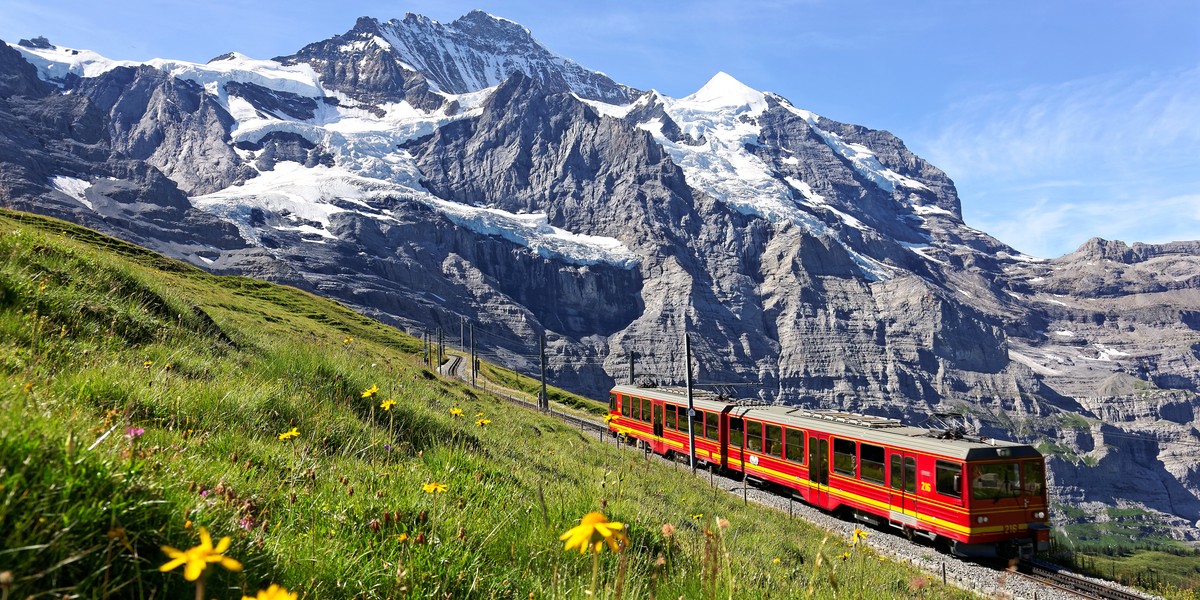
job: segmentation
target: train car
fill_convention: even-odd
[[[1025,555],[1049,549],[1049,528],[1043,457],[1032,446],[966,437],[947,432],[906,426],[896,420],[835,411],[776,406],[744,406],[694,394],[697,459],[720,469],[787,488],[804,501],[825,510],[848,513],[858,520],[949,543],[951,551],[962,556]],[[687,397],[676,390],[616,386],[610,395],[610,430],[637,439],[659,454],[687,453]]]

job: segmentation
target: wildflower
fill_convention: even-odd
[[[481,427],[483,427],[491,423],[491,419],[482,418],[480,418],[476,420],[476,424]]]
[[[300,434],[297,427],[293,427],[290,431],[282,433],[278,435],[278,439],[283,441],[290,440],[299,436]]]
[[[126,437],[132,440],[137,438],[143,435],[145,431],[144,428],[138,427],[128,427],[126,433]]]
[[[267,590],[259,590],[255,597],[243,596],[241,600],[297,600],[297,593],[293,593],[289,592],[284,588],[276,584],[271,584]]]
[[[144,361],[143,366],[144,368],[148,368],[152,366],[154,362],[149,360],[145,360],[147,361]]]
[[[384,448],[386,449],[384,450],[390,453],[392,450],[390,444],[385,444]]]
[[[160,567],[160,572],[167,572],[181,565],[185,565],[184,578],[189,581],[196,581],[209,563],[218,563],[229,571],[240,572],[243,567],[238,561],[223,555],[230,545],[230,540],[228,536],[222,538],[214,549],[210,535],[204,527],[199,527],[201,544],[185,551],[181,551],[168,546],[162,546],[162,550],[172,559]]]
[[[407,533],[402,533],[398,535],[397,534],[396,538],[398,542],[402,543],[406,541],[407,541],[408,537]]]
[[[851,556],[849,552],[844,552],[838,557],[842,560],[845,561],[851,557],[849,556]]]
[[[361,392],[361,398],[370,398],[376,394],[379,390],[377,386],[373,384],[371,387]]]
[[[342,341],[343,345],[348,345],[354,341],[354,338],[350,337],[345,337]]]
[[[676,531],[675,526],[669,523],[664,523],[661,529],[663,537],[669,538],[673,536]]]
[[[723,518],[717,518],[717,524],[720,529],[729,529],[730,525],[729,521]]]
[[[396,403],[396,401],[392,399],[387,399],[381,403],[380,407],[385,411],[389,411],[391,407],[393,407]]]
[[[246,515],[240,520],[240,525],[244,530],[249,531],[255,527],[256,523],[254,519],[251,515]]]
[[[449,412],[453,417],[460,418],[464,416],[463,409],[456,407],[449,409]]]
[[[485,413],[481,412],[477,412],[475,416],[476,418],[483,417]]]
[[[703,518],[704,514],[702,513],[698,513],[696,514],[692,514],[690,515],[692,519],[697,520]]]
[[[34,385],[33,382],[27,382],[22,386],[22,391],[25,393],[30,393],[32,390]]]
[[[604,514],[597,512],[591,512],[582,518],[580,524],[562,534],[559,539],[566,542],[563,549],[568,550],[578,547],[581,554],[585,553],[589,548],[598,553],[606,543],[613,552],[620,552],[624,546],[628,544],[628,539],[624,532],[625,524],[618,522],[610,522]]]
[[[865,540],[869,533],[857,527],[855,527],[852,536],[851,545],[856,546],[860,541]]]
[[[431,494],[436,493],[445,493],[447,490],[447,485],[442,483],[434,482],[423,484],[422,489],[425,493]]]
[[[209,490],[205,489],[202,489],[199,494],[202,498],[206,498],[209,494]]]
[[[193,524],[193,523],[190,519],[186,519],[188,520],[185,520],[184,528],[187,529],[191,529]]]
[[[773,564],[780,564],[781,560],[779,557],[775,557],[772,561]]]

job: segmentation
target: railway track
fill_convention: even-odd
[[[1036,560],[1025,559],[1021,561],[1016,572],[1022,576],[1036,580],[1046,585],[1051,585],[1057,588],[1071,592],[1084,597],[1111,600],[1142,600],[1153,597],[1145,594],[1128,591],[1110,582],[1102,581],[1084,577],[1068,571],[1057,565]]]

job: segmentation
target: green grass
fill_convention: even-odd
[[[548,418],[439,377],[420,364],[419,341],[331,302],[297,290],[241,278],[217,277],[94,232],[50,219],[0,210],[0,572],[11,572],[14,583],[2,592],[13,598],[63,596],[139,598],[188,597],[194,590],[179,568],[163,574],[163,544],[186,550],[198,544],[198,527],[232,540],[226,553],[245,567],[232,573],[213,563],[205,572],[205,597],[241,598],[276,582],[306,598],[605,598],[969,597],[911,569],[783,514],[742,504],[696,479]],[[625,552],[598,554],[598,593],[592,597],[593,558],[564,550],[558,538],[591,510],[628,524],[630,544]],[[423,485],[444,483],[445,493],[425,493]],[[296,428],[300,436],[284,442],[278,435]],[[145,429],[139,438],[126,435],[130,427]]]
[[[1068,550],[1057,557],[1060,562],[1089,574],[1144,588],[1172,597],[1193,598],[1200,584],[1200,551],[1190,545],[1173,539],[1171,527],[1157,518],[1155,514],[1135,507],[1111,507],[1105,510],[1107,519],[1097,520],[1091,514],[1076,508],[1059,506],[1066,521],[1055,534],[1056,545]]]
[[[525,393],[530,401],[535,401],[540,391],[540,380],[523,375],[509,369],[488,363],[482,363],[480,369],[480,375],[488,381],[503,387]],[[593,415],[602,415],[608,413],[608,404],[580,396],[547,384],[547,395],[552,403],[571,408]]]

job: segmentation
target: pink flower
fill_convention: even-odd
[[[241,520],[240,525],[244,530],[248,531],[252,530],[255,526],[255,521],[253,517],[249,515],[245,515]]]
[[[126,432],[126,436],[130,439],[135,439],[143,435],[145,431],[142,427],[129,427]]]

